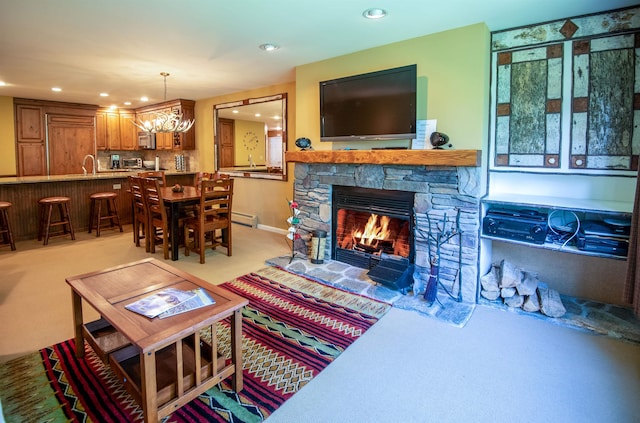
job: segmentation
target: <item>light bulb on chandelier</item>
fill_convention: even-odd
[[[187,132],[193,125],[196,119],[187,119],[183,120],[183,115],[172,111],[171,113],[158,112],[154,113],[150,119],[145,121],[139,120],[138,121],[132,120],[133,124],[144,132],[153,133]],[[166,102],[166,94],[167,88],[166,83],[166,79],[170,74],[166,72],[161,72],[160,74],[164,79],[164,99]]]

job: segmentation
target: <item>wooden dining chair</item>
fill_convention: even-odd
[[[228,178],[231,176],[228,174],[224,174],[217,172],[196,172],[194,175],[194,186],[199,190],[202,180],[208,180]]]
[[[166,179],[165,172],[163,171],[142,171],[144,172],[139,172],[138,175],[139,176],[143,178],[150,178],[157,179],[161,181],[161,186],[166,186]]]
[[[142,179],[138,176],[129,176],[128,178],[130,191],[132,199],[133,235],[134,242],[137,247],[140,247],[140,239],[146,239],[147,219],[147,215],[144,202],[142,187]],[[145,247],[148,251],[149,244],[145,241]]]
[[[233,179],[229,178],[219,178],[221,179],[201,180],[200,201],[196,217],[184,221],[185,256],[189,256],[191,250],[199,252],[201,265],[205,262],[205,252],[207,248],[215,249],[219,245],[226,247],[228,256],[232,256],[232,228],[231,217],[233,190]],[[217,230],[221,230],[221,235],[217,236]],[[190,240],[192,234],[194,241]]]
[[[160,243],[163,247],[164,259],[169,259],[169,223],[166,208],[163,202],[162,193],[160,189],[160,180],[153,178],[141,178],[143,196],[146,214],[147,224],[146,239],[147,251],[151,253],[155,253],[155,246]]]

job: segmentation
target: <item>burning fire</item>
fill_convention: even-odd
[[[360,244],[376,246],[378,240],[383,240],[389,238],[390,234],[388,227],[391,219],[387,216],[380,217],[380,223],[378,226],[378,220],[379,216],[376,214],[371,214],[366,225],[365,226],[364,231],[357,229],[353,231],[352,235],[354,239],[360,239]]]

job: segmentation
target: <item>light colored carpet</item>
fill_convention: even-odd
[[[479,305],[464,328],[459,328],[413,312],[394,308],[321,373],[267,419],[268,423],[301,422],[627,422],[640,422],[640,346]],[[18,252],[0,248],[0,360],[4,360],[72,337],[71,294],[63,278],[151,256],[131,243],[131,233],[106,233],[100,238],[81,236],[78,241],[53,240],[47,248],[34,241],[18,243]],[[281,235],[235,225],[233,257],[227,257],[222,250],[208,253],[206,265],[199,265],[196,255],[172,263],[177,267],[217,284],[264,266],[265,260],[289,251]]]

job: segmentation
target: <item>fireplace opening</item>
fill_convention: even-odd
[[[413,238],[413,212],[414,192],[382,190],[356,187],[334,186],[332,203],[333,215],[332,259],[365,269],[372,269],[385,259],[395,259],[408,263],[414,263]]]

